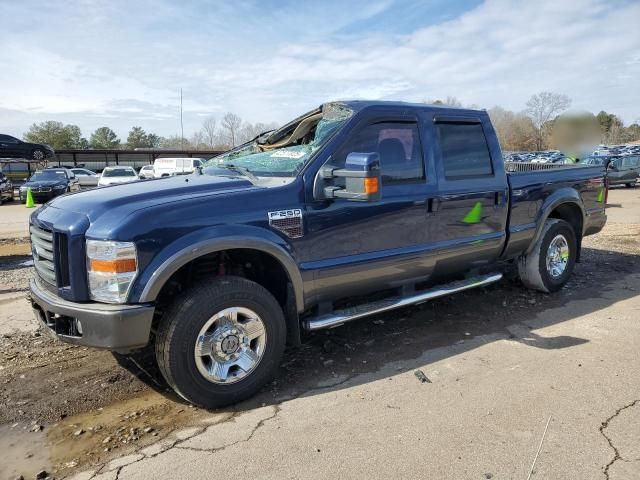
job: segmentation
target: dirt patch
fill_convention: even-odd
[[[45,435],[49,467],[57,476],[79,466],[103,462],[112,456],[125,454],[139,446],[166,436],[172,431],[195,423],[209,412],[186,405],[167,389],[149,357],[143,352],[132,357],[115,357],[107,352],[62,344],[39,331],[31,334],[10,334],[0,338],[0,423],[20,429],[20,435]],[[324,385],[335,385],[359,373],[374,372],[391,360],[413,359],[432,348],[464,343],[474,336],[495,334],[510,335],[507,327],[516,323],[524,324],[538,313],[579,299],[600,297],[610,282],[640,271],[640,225],[619,225],[611,224],[601,234],[585,239],[582,260],[566,288],[551,296],[524,289],[518,282],[507,279],[481,290],[472,290],[421,305],[392,312],[305,337],[303,348],[287,350],[278,378],[253,399],[235,408],[241,410],[263,404],[273,404]],[[0,263],[0,281],[17,289],[25,289],[31,268],[19,265],[21,258],[15,258],[9,262]],[[25,457],[28,453],[18,441],[17,456]],[[627,295],[635,297],[637,287],[629,284]]]
[[[21,256],[30,255],[31,251],[31,245],[28,239],[20,239],[16,241],[0,241],[0,257]]]

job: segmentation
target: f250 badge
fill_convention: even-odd
[[[283,233],[291,238],[298,238],[302,237],[304,233],[303,226],[302,209],[290,209],[288,210],[279,210],[281,211],[268,212],[269,223],[271,227]]]

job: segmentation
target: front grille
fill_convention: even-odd
[[[53,242],[53,232],[31,225],[30,230],[33,256],[35,269],[42,280],[51,285],[56,287],[55,260]]]

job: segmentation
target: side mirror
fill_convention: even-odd
[[[323,191],[323,195],[325,199],[341,198],[354,201],[366,201],[370,202],[380,200],[380,195],[381,175],[379,153],[366,153],[352,152],[347,156],[344,168],[337,168],[330,165],[325,165],[320,172],[320,176],[328,185],[324,186]],[[334,184],[336,179],[344,179],[344,186]]]

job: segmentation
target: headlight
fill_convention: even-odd
[[[87,263],[90,297],[94,300],[109,303],[125,303],[131,285],[137,274],[137,256],[135,244],[130,242],[87,240],[86,245]]]

